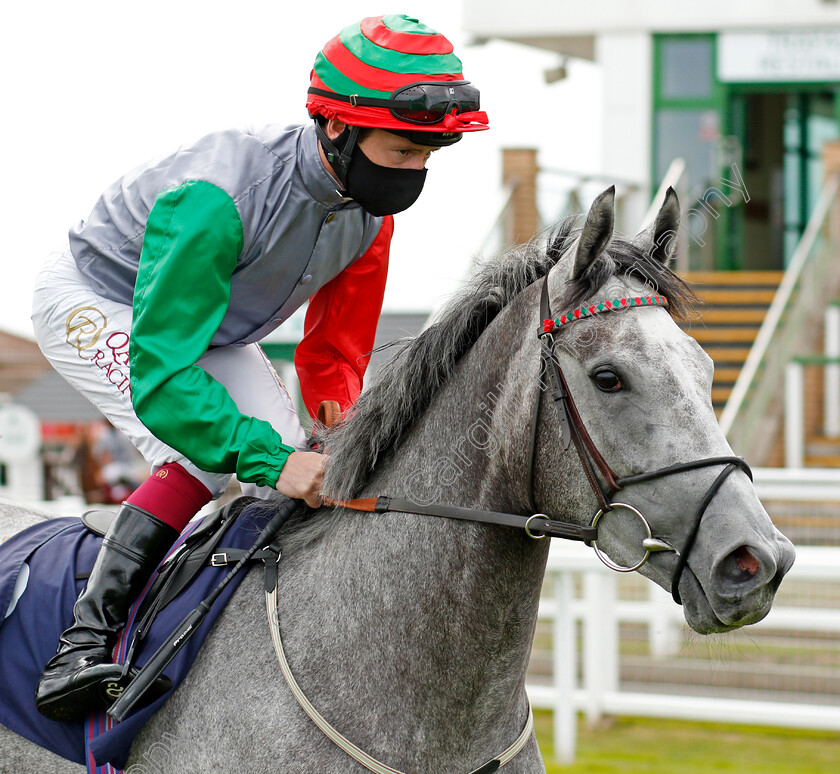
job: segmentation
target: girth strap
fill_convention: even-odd
[[[277,603],[277,591],[276,586],[270,591],[266,589],[266,609],[270,627],[272,642],[279,665],[289,687],[301,707],[320,730],[336,745],[360,764],[376,774],[402,774],[404,773],[379,761],[368,754],[345,737],[326,720],[311,703],[296,681],[286,658],[280,633]],[[533,713],[529,704],[529,710],[527,722],[521,734],[508,748],[491,760],[483,764],[468,774],[489,774],[512,760],[525,746],[532,736],[534,724]]]

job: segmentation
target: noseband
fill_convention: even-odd
[[[589,541],[604,565],[620,572],[630,572],[644,565],[652,553],[671,550],[679,555],[671,584],[672,597],[680,605],[679,583],[707,507],[728,476],[737,469],[741,469],[752,479],[751,469],[742,458],[734,456],[713,457],[672,465],[655,470],[621,477],[616,476],[593,442],[580,416],[553,348],[556,332],[567,324],[605,312],[644,306],[668,306],[667,298],[655,294],[639,297],[617,299],[581,308],[555,319],[551,317],[547,274],[542,284],[540,307],[542,326],[540,332],[542,373],[547,374],[549,385],[541,381],[541,392],[549,390],[557,408],[564,451],[573,443],[587,478],[598,502],[599,509],[591,521],[591,528],[597,528],[604,514],[619,509],[627,510],[642,522],[646,535],[641,544],[645,554],[639,562],[630,566],[618,565],[607,557],[598,546],[597,538]],[[702,498],[693,520],[691,529],[681,552],[664,540],[653,536],[648,521],[640,511],[626,503],[612,502],[613,496],[625,487],[688,471],[719,465],[725,466]],[[534,412],[529,457],[529,495],[533,503],[533,480],[537,438],[539,402]]]

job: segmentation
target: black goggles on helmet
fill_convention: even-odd
[[[433,125],[441,122],[446,115],[453,113],[457,114],[478,111],[480,107],[480,91],[468,81],[437,81],[435,82],[420,82],[407,85],[393,92],[389,99],[374,98],[355,95],[343,95],[312,87],[308,89],[309,93],[349,103],[353,106],[374,107],[387,107],[393,116],[404,122],[422,125]]]

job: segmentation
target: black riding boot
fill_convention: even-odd
[[[119,632],[125,625],[129,609],[139,595],[150,576],[179,535],[175,529],[139,507],[124,503],[111,524],[101,546],[86,586],[74,606],[74,623],[62,635],[57,653],[46,665],[36,690],[35,702],[39,713],[53,720],[66,721],[82,718],[97,707],[107,703],[100,691],[104,681],[115,680],[121,675],[122,667],[112,662],[112,650]]]

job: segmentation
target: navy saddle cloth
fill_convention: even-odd
[[[145,723],[167,700],[186,675],[207,634],[246,572],[240,572],[223,592],[191,639],[163,672],[173,683],[172,690],[118,724],[101,711],[92,714],[84,721],[61,723],[46,719],[37,712],[34,703],[35,688],[42,669],[55,652],[60,635],[73,620],[72,608],[92,567],[102,539],[87,528],[79,518],[55,518],[26,529],[0,545],[0,614],[5,616],[0,623],[0,725],[73,762],[87,766],[90,773],[115,772],[124,765],[133,739]],[[189,612],[216,587],[231,567],[204,566],[197,573],[191,583],[159,612],[146,636],[138,643],[131,663],[141,667]],[[273,513],[263,502],[248,498],[237,519],[231,518],[221,540],[225,548],[249,549]],[[123,663],[141,618],[144,599],[155,580],[154,576],[131,611],[128,623],[115,648],[115,662]],[[171,551],[169,557],[201,526],[201,521],[190,522]]]

